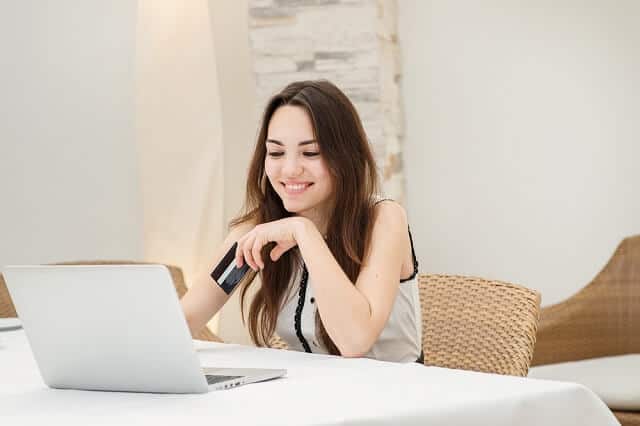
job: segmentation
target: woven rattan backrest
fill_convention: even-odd
[[[16,317],[17,315],[16,311],[9,294],[3,275],[0,272],[0,318],[5,318]]]
[[[276,334],[274,334],[269,341],[267,346],[271,348],[278,349],[288,350],[288,344],[281,338]]]
[[[419,285],[422,314],[424,363],[428,365],[509,375],[526,376],[533,353],[539,316],[540,297],[539,293],[523,287],[503,282],[463,276],[443,275],[423,275],[419,275]]]
[[[588,285],[565,301],[542,309],[535,353],[532,365],[538,365],[633,353],[640,353],[640,235],[623,239],[606,265]]]
[[[140,262],[125,260],[84,260],[82,261],[58,262],[53,265],[116,265],[120,264],[129,265],[138,265],[157,264],[152,262]],[[173,281],[177,293],[180,298],[187,292],[187,289],[182,271],[179,267],[165,264],[169,271]]]

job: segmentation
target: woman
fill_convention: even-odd
[[[251,269],[241,291],[241,306],[255,275],[260,274],[261,284],[248,310],[248,326],[252,340],[258,345],[265,347],[275,332],[292,349],[354,357],[368,357],[382,360],[405,362],[421,360],[421,320],[416,275],[418,266],[413,249],[405,212],[398,203],[377,198],[378,183],[375,163],[360,120],[351,102],[337,87],[326,81],[293,82],[270,100],[265,110],[248,176],[244,214],[231,222],[230,233],[213,259],[219,262],[236,241],[235,260],[237,266],[248,265]],[[230,297],[207,272],[196,282],[181,301],[192,334],[198,332]]]

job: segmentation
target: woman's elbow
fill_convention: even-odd
[[[197,325],[197,322],[190,313],[186,310],[185,310],[183,306],[183,311],[187,327],[192,337],[196,334],[198,333],[199,329]]]
[[[365,351],[349,350],[347,351],[343,350],[340,355],[346,358],[361,358],[365,356],[368,352],[369,351]]]
[[[346,342],[338,347],[342,356],[348,358],[361,358],[366,356],[369,352],[374,344],[374,340],[370,339],[353,339],[348,342]]]

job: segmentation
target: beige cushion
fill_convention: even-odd
[[[528,377],[540,379],[574,382],[584,385],[592,390],[612,409],[621,410],[640,411],[640,354],[625,355],[599,358],[532,367],[529,372]]]

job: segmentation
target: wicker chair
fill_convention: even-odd
[[[7,289],[3,276],[0,273],[0,317],[16,317],[17,313],[9,295]],[[168,269],[171,276],[179,298],[180,298],[186,293],[187,289],[182,271],[179,267],[170,265],[165,265]],[[56,263],[56,265],[102,265],[125,264],[152,264],[154,263],[143,262],[121,261],[78,261],[74,262],[64,262]],[[206,328],[194,337],[200,340],[213,341],[218,341],[214,334]]]
[[[0,318],[12,318],[17,317],[17,314],[15,308],[11,299],[4,279],[2,274],[0,272]]]
[[[640,353],[640,234],[625,239],[620,243],[608,263],[587,286],[565,301],[545,308],[541,311],[541,319],[532,366],[635,353]],[[633,425],[640,425],[640,412],[627,412],[613,411],[617,418],[624,426]]]
[[[541,298],[539,293],[520,286],[502,282],[469,277],[448,275],[419,275],[419,286],[422,314],[422,330],[424,357],[424,364],[442,367],[519,376],[526,376],[533,353],[539,316]]]
[[[422,311],[424,363],[428,365],[512,375],[526,376],[533,351],[538,320],[540,297],[538,293],[522,287],[500,282],[467,277],[439,275],[419,275],[419,282]],[[273,348],[287,349],[287,344],[275,334],[270,340],[268,346]]]
[[[271,348],[277,349],[288,350],[288,344],[281,338],[276,334],[274,334],[269,341],[267,346]]]

